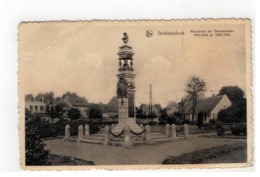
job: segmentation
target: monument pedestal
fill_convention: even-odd
[[[133,109],[133,110],[130,110],[132,112],[133,112],[132,114],[134,115],[134,108],[134,103],[130,103],[131,104],[133,104],[130,108],[129,106],[129,99],[127,98],[119,98],[118,101],[118,124],[121,125],[136,125],[136,118],[134,117],[129,117],[129,110],[130,109],[128,108]]]

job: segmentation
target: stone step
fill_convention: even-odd
[[[174,141],[171,139],[166,137],[164,138],[153,139],[151,140],[155,143],[161,143]]]
[[[123,138],[119,137],[121,138],[114,137],[110,137],[110,140],[113,141],[120,142],[118,141],[123,141],[125,139],[122,137]]]
[[[104,136],[85,136],[84,139],[93,139],[104,140]]]
[[[163,135],[151,135],[151,138],[156,139],[160,138],[164,138],[168,136],[161,134]]]
[[[139,140],[137,141],[133,141],[133,144],[146,144],[145,140]]]
[[[97,144],[103,144],[104,141],[103,140],[93,139],[84,139],[80,141],[84,143]]]
[[[164,133],[159,133],[153,132],[152,131],[151,136],[156,135],[164,135]]]
[[[119,142],[114,141],[110,141],[109,144],[109,145],[116,146],[123,146],[123,141]]]
[[[104,134],[92,134],[88,136],[84,136],[87,138],[88,137],[104,137]]]

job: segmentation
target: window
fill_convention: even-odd
[[[35,111],[39,110],[38,109],[38,106],[35,106]]]
[[[33,107],[34,106],[30,105],[30,111],[33,111]]]
[[[43,111],[44,107],[43,109],[43,106],[40,106],[40,111]]]

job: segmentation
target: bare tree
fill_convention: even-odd
[[[200,98],[204,96],[204,92],[206,91],[206,84],[203,79],[202,79],[197,76],[193,75],[193,76],[189,78],[187,83],[185,91],[188,93],[187,98],[191,105],[192,113],[192,120],[194,120],[195,112],[198,100]]]

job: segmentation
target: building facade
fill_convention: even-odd
[[[36,101],[25,101],[25,109],[26,109],[32,113],[46,113],[46,104],[44,102]]]
[[[211,120],[216,120],[219,112],[220,111],[227,108],[231,106],[232,104],[228,97],[225,95],[221,95],[217,96],[214,96],[198,100],[197,105],[195,111],[194,120],[192,120],[192,109],[191,104],[183,104],[186,105],[184,109],[183,108],[181,109],[185,111],[185,118],[191,121],[195,121],[195,123],[198,119],[198,115],[200,111],[201,112],[203,113],[203,121],[204,123],[208,123]],[[181,105],[180,103],[179,105]]]

